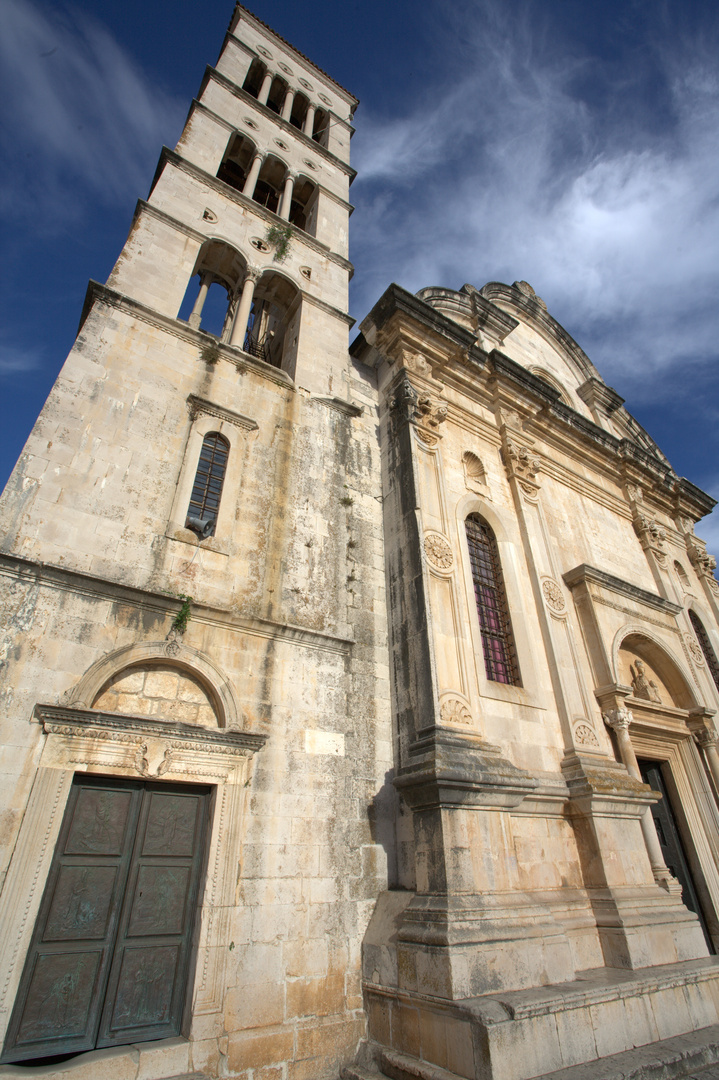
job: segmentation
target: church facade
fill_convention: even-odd
[[[693,529],[714,500],[680,476],[527,282],[408,291],[391,284],[349,342],[349,149],[356,98],[238,3],[216,65],[208,68],[176,149],[163,149],[148,199],[138,202],[129,237],[106,284],[90,282],[77,339],[2,497],[0,665],[4,775],[0,914],[0,1075],[124,1078],[240,1077],[244,1080],[333,1080],[377,1075],[428,1080],[527,1080],[602,1062],[640,1047],[670,1075],[719,1059],[719,760],[714,716],[719,702],[719,593],[714,561]]]

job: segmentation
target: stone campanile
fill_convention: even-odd
[[[176,148],[163,149],[148,199],[139,201],[126,244],[106,284],[90,283],[77,338],[3,496],[0,565],[3,766],[0,1033],[4,1063],[44,1062],[64,1054],[111,1055],[116,1075],[164,1077],[186,1074],[331,1078],[353,1057],[364,1027],[360,986],[360,949],[373,897],[386,886],[387,858],[367,815],[391,765],[375,375],[348,355],[348,238],[351,118],[357,99],[238,4],[215,67],[208,67]],[[93,1059],[98,1075],[110,1075],[110,1063]]]

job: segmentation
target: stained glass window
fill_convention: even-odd
[[[477,610],[479,619],[487,679],[512,685],[521,685],[519,670],[496,540],[493,532],[489,525],[478,515],[472,514],[465,521]]]

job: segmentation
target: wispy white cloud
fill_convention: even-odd
[[[42,364],[42,350],[30,347],[15,346],[0,342],[0,376],[13,375],[21,375],[39,369]]]
[[[488,278],[529,280],[548,303],[552,313],[575,335],[608,380],[619,377],[641,396],[652,397],[649,376],[691,359],[694,363],[717,355],[716,295],[719,288],[719,82],[700,49],[689,64],[686,40],[672,56],[653,57],[653,71],[661,67],[667,114],[660,119],[634,107],[621,117],[621,97],[627,86],[605,88],[612,107],[588,104],[578,90],[580,75],[593,75],[591,58],[570,56],[554,38],[528,32],[532,4],[523,6],[518,31],[513,10],[495,0],[478,3],[473,23],[468,22],[468,6],[456,27],[455,54],[475,56],[475,64],[448,64],[444,74],[451,91],[433,88],[402,121],[362,116],[354,161],[358,169],[353,255],[359,267],[355,298],[358,313],[368,308],[390,275],[413,290],[428,284],[484,283]],[[632,79],[641,83],[642,71],[633,71]]]
[[[6,104],[0,129],[7,167],[0,189],[0,209],[17,220],[25,218],[37,225],[79,214],[86,195],[105,203],[123,200],[147,187],[161,142],[179,131],[185,107],[150,81],[101,24],[84,15],[75,21],[67,9],[23,0],[3,0],[3,32],[0,36],[0,92]]]

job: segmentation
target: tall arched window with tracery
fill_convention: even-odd
[[[210,432],[204,437],[187,514],[186,526],[202,536],[214,535],[229,453],[229,441],[218,432]]]
[[[521,685],[519,669],[496,539],[490,526],[477,513],[467,516],[465,523],[476,603],[482,640],[486,674],[489,680],[510,685]]]
[[[712,646],[705,628],[699,617],[691,608],[689,611],[689,617],[705,658],[709,670],[718,689],[719,689],[719,662]]]

